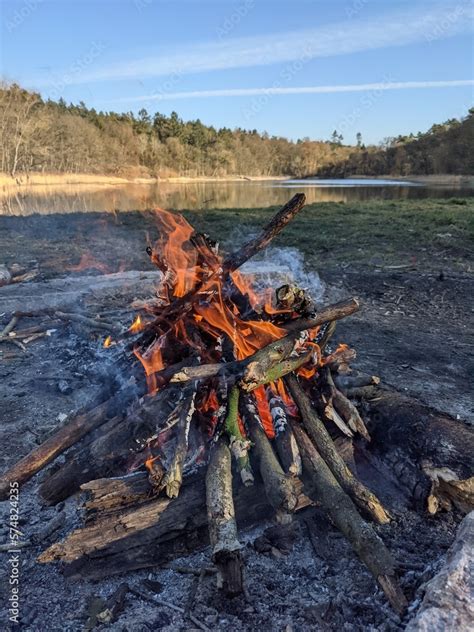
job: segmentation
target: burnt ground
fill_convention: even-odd
[[[411,601],[409,614],[403,622],[389,610],[369,574],[353,555],[348,544],[325,520],[309,511],[298,520],[296,543],[289,554],[259,553],[253,543],[266,525],[244,532],[249,599],[224,600],[216,591],[213,578],[207,576],[199,587],[193,608],[194,615],[211,630],[362,630],[401,630],[419,606],[423,583],[433,576],[454,536],[458,516],[445,514],[430,518],[395,503],[386,493],[397,520],[377,529],[401,565],[402,583]],[[468,252],[451,257],[445,250],[441,266],[437,251],[410,265],[391,260],[387,266],[372,263],[370,248],[364,261],[353,262],[325,254],[323,268],[309,255],[310,268],[317,269],[327,287],[325,301],[356,293],[364,304],[360,313],[338,325],[337,341],[345,341],[358,350],[357,366],[438,408],[468,421],[474,409],[470,394],[473,370],[472,350],[474,345],[472,296],[474,288]],[[26,453],[60,422],[61,417],[91,400],[109,379],[110,363],[102,347],[103,336],[77,325],[52,323],[56,332],[29,345],[27,354],[7,344],[0,345],[1,471]],[[195,583],[194,576],[164,569],[136,572],[97,583],[82,581],[78,584],[65,579],[57,566],[41,566],[34,560],[41,550],[78,522],[75,498],[56,508],[42,506],[36,495],[37,479],[24,486],[20,496],[22,539],[32,544],[21,550],[21,630],[84,630],[93,596],[108,597],[123,580],[135,587],[146,577],[161,583],[157,598],[186,608]],[[153,232],[153,219],[132,213],[115,216],[95,214],[60,217],[0,218],[0,263],[39,264],[39,281],[69,275],[100,274],[99,270],[70,271],[86,253],[95,257],[103,271],[151,269],[144,251],[147,230]],[[166,606],[153,605],[129,594],[124,612],[108,629],[122,631],[195,629],[188,618]],[[131,315],[122,308],[134,297],[119,294],[103,304],[93,301],[79,307],[88,314],[99,313],[127,324]],[[198,570],[209,558],[206,550],[174,562]],[[0,540],[8,539],[8,503],[1,503]],[[8,603],[8,555],[1,553],[6,582],[2,582],[2,604]],[[54,533],[43,532],[59,514],[60,520]],[[2,314],[0,289],[0,326],[7,323],[8,314]],[[8,614],[3,608],[0,618],[8,630]],[[28,319],[27,326],[44,321]],[[309,538],[309,528],[318,538]],[[299,246],[297,240],[284,245]]]

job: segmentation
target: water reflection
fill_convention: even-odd
[[[244,208],[256,208],[282,204],[287,201],[295,189],[303,189],[309,202],[343,202],[364,201],[374,199],[391,199],[462,196],[473,195],[473,188],[448,186],[426,186],[413,183],[386,180],[350,179],[344,180],[312,180],[212,182],[167,183],[108,185],[70,185],[52,186],[38,185],[15,189],[3,188],[0,192],[0,215],[18,215],[89,212],[96,211],[144,210],[158,206],[170,209]]]

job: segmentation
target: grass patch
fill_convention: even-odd
[[[345,204],[341,203],[324,203],[308,205],[275,241],[276,245],[299,247],[310,262],[319,265],[323,264],[392,265],[423,262],[426,266],[440,266],[440,259],[457,267],[465,267],[472,259],[474,252],[474,198],[463,198],[462,205],[457,198],[452,199],[392,200],[377,200]],[[267,221],[275,211],[273,207],[265,209],[241,209],[223,210],[213,209],[197,212],[188,211],[184,213],[195,227],[228,244],[233,231],[255,231]]]

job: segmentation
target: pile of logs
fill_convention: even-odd
[[[237,269],[262,249],[295,217],[305,203],[304,195],[298,194],[275,215],[260,235],[226,258],[220,257],[215,242],[194,231],[182,217],[159,210],[160,240],[147,251],[164,276],[155,298],[124,339],[114,340],[110,349],[119,364],[137,357],[126,386],[93,408],[78,413],[44,443],[31,452],[0,478],[0,495],[6,498],[12,480],[22,484],[68,449],[64,464],[50,468],[39,489],[46,503],[58,503],[80,489],[85,493],[85,525],[40,554],[40,562],[66,561],[65,573],[74,577],[98,577],[159,564],[209,541],[220,584],[230,596],[243,592],[243,556],[237,528],[273,516],[278,523],[288,524],[297,511],[314,503],[320,506],[346,538],[378,583],[393,608],[402,614],[407,603],[398,581],[394,559],[370,522],[380,526],[392,520],[389,510],[355,474],[341,447],[348,443],[364,448],[377,435],[376,448],[393,456],[393,467],[401,469],[411,498],[431,498],[431,509],[450,502],[464,509],[472,504],[472,468],[468,447],[473,433],[453,420],[380,386],[377,377],[353,374],[349,366],[356,353],[346,345],[330,348],[336,321],[357,312],[360,303],[354,298],[324,307],[316,306],[304,290],[287,284],[277,289],[272,305],[264,304]],[[373,425],[366,424],[355,403],[366,399]],[[451,470],[458,485],[440,484],[441,469]]]

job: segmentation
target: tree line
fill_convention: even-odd
[[[347,177],[357,175],[377,176],[384,175],[400,176],[442,174],[474,175],[474,108],[471,108],[466,116],[460,120],[453,118],[442,123],[433,125],[427,132],[385,139],[382,147],[364,147],[358,138],[358,147],[340,162],[326,165],[318,171],[318,175],[324,177]]]
[[[344,145],[342,136],[335,130],[329,141],[312,141],[306,138],[294,142],[254,130],[219,128],[204,125],[200,120],[184,121],[173,111],[169,117],[159,113],[151,115],[144,108],[136,114],[97,111],[83,104],[68,104],[64,101],[43,100],[39,94],[24,89],[18,85],[2,83],[0,87],[0,171],[14,176],[36,172],[55,173],[96,173],[129,177],[206,176],[222,176],[244,174],[251,176],[342,176],[357,173],[371,175],[394,173],[473,173],[465,170],[469,162],[463,130],[469,122],[472,133],[472,113],[463,121],[454,120],[440,126],[435,126],[425,135],[411,139],[395,139],[386,148],[364,147],[358,134],[356,147]]]

